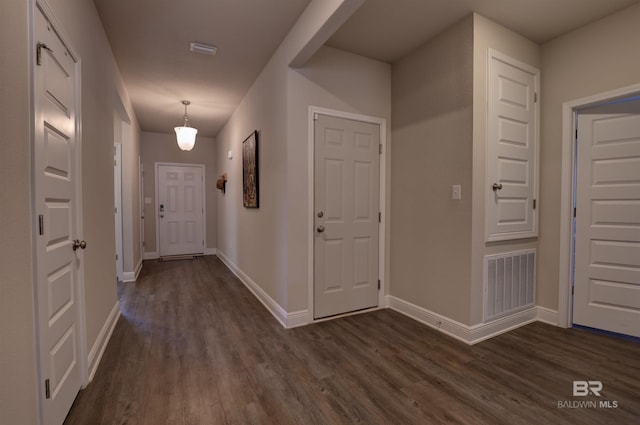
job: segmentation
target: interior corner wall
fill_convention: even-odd
[[[387,141],[390,135],[391,105],[391,68],[388,64],[326,46],[320,48],[302,68],[289,68],[287,74],[287,119],[288,127],[286,164],[287,170],[287,182],[286,191],[290,195],[287,199],[288,233],[287,241],[288,251],[287,259],[288,269],[288,312],[308,310],[309,269],[313,266],[308,261],[308,248],[310,243],[309,216],[314,212],[309,210],[309,197],[314,195],[308,192],[310,172],[309,165],[309,107],[313,106],[385,119],[387,123]],[[389,162],[387,162],[387,183],[389,183]],[[387,145],[387,159],[391,156]],[[387,254],[389,252],[387,235]],[[388,274],[389,267],[384,267]]]
[[[144,217],[145,253],[153,257],[159,254],[156,238],[156,186],[155,163],[159,162],[183,164],[205,164],[205,181],[206,235],[207,249],[215,249],[217,240],[216,223],[217,212],[216,200],[218,191],[214,188],[217,176],[216,159],[216,139],[209,137],[198,136],[194,148],[190,151],[183,151],[178,148],[175,134],[147,132],[142,132],[140,154],[142,161],[144,173],[144,192],[143,197],[151,203],[144,203]]]
[[[412,53],[392,65],[392,145],[393,153],[391,161],[391,282],[390,295],[430,311],[465,324],[469,323],[471,221],[472,147],[473,21],[468,17],[443,32]],[[462,185],[462,200],[451,200],[451,185]]]
[[[0,315],[0,419],[5,424],[35,424],[38,420],[36,375],[34,297],[31,233],[32,215],[30,194],[32,181],[29,101],[30,47],[28,20],[30,3],[23,0],[3,0],[0,5],[0,59],[3,80],[0,86],[0,124],[4,130],[0,133],[0,232]]]
[[[542,119],[541,145],[540,234],[538,280],[538,304],[556,310],[558,306],[560,227],[562,152],[562,107],[563,103],[640,83],[640,57],[638,51],[640,36],[640,3],[616,13],[544,44],[541,49],[543,70],[541,103]]]
[[[474,13],[473,18],[473,173],[473,214],[470,280],[471,278],[471,326],[483,321],[484,256],[488,255],[534,248],[538,248],[538,238],[497,242],[485,243],[485,198],[488,188],[486,183],[487,115],[487,63],[488,49],[491,48],[540,70],[541,68],[540,49],[538,45],[506,28]],[[545,80],[545,73],[541,70],[541,80]],[[538,276],[538,289],[543,284]],[[541,269],[539,260],[537,270]],[[541,220],[538,228],[542,227]]]

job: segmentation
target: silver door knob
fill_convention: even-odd
[[[492,190],[494,191],[501,190],[503,187],[504,186],[500,183],[494,183],[492,186]]]
[[[87,244],[84,240],[82,241],[76,239],[72,241],[72,248],[74,251],[78,249],[86,249],[87,245]]]
[[[321,225],[317,227],[317,232],[319,233],[323,233],[325,230],[324,226]]]

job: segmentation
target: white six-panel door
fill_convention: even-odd
[[[156,168],[157,176],[158,204],[157,221],[159,240],[159,253],[161,257],[168,256],[194,254],[201,254],[205,251],[203,185],[204,165],[164,165],[158,164]]]
[[[379,193],[379,161],[380,125],[324,115],[316,114],[314,133],[314,159],[314,219],[315,223],[314,260],[314,318],[320,318],[377,306],[378,299]]]
[[[39,9],[35,13],[35,41],[39,52],[34,72],[35,122],[34,167],[36,224],[37,312],[38,317],[39,359],[42,381],[41,388],[44,423],[54,425],[62,424],[81,386],[80,349],[79,287],[78,283],[80,267],[83,258],[82,249],[73,250],[73,240],[78,238],[76,207],[76,185],[79,179],[75,165],[76,157],[76,65],[71,55]]]
[[[578,115],[578,136],[576,190],[576,225],[573,323],[624,334],[640,337],[640,99],[632,102],[625,102],[580,111]]]
[[[486,221],[486,240],[491,241],[531,237],[537,236],[536,196],[537,174],[537,166],[538,111],[537,96],[539,81],[539,71],[494,50],[489,50],[488,67],[487,141]]]

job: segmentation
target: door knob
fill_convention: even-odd
[[[87,245],[87,244],[84,240],[82,241],[76,239],[72,241],[72,249],[75,251],[80,248],[81,249],[86,249]]]
[[[319,233],[323,233],[325,230],[324,226],[321,225],[317,227],[317,232]]]
[[[495,193],[495,191],[500,190],[504,187],[503,186],[501,183],[495,183],[492,185],[492,189]]]

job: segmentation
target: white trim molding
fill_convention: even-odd
[[[537,320],[541,322],[556,326],[558,325],[558,311],[538,306],[537,309]]]
[[[274,300],[254,281],[242,270],[235,264],[222,252],[217,249],[217,256],[229,269],[253,294],[276,319],[284,328],[289,328],[306,325],[310,322],[308,309],[289,313]]]
[[[467,344],[472,345],[517,328],[539,320],[539,308],[533,307],[487,323],[483,323],[471,326],[463,324],[454,320],[393,296],[387,296],[387,302],[390,308],[413,319],[429,326],[439,331]]]
[[[120,310],[118,301],[117,300],[99,333],[97,338],[88,355],[87,361],[89,374],[88,377],[88,382],[91,382],[96,372],[102,357],[113,332],[119,317],[120,317]]]
[[[144,252],[143,255],[143,260],[154,260],[159,258],[159,257],[158,253],[154,251],[155,252]]]
[[[134,271],[132,272],[123,272],[123,282],[135,282],[137,279],[142,269],[143,261],[144,260],[140,259]]]

